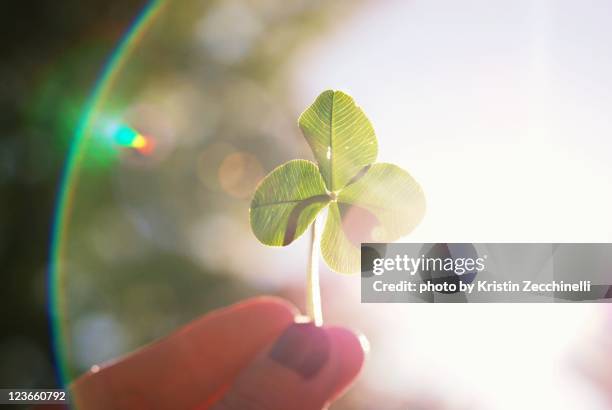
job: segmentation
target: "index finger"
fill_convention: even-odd
[[[171,335],[107,365],[97,366],[74,382],[71,390],[78,409],[90,409],[191,408],[212,402],[222,395],[244,367],[266,346],[274,340],[292,323],[297,312],[294,306],[281,299],[270,297],[260,297],[212,312],[178,330]]]

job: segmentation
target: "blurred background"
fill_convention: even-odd
[[[248,223],[249,200],[256,183],[271,169],[291,158],[312,158],[296,124],[298,115],[327,87],[349,91],[369,116],[379,136],[379,161],[395,162],[409,171],[423,186],[429,206],[423,223],[406,240],[420,242],[607,242],[612,241],[611,144],[608,113],[612,107],[611,3],[604,1],[336,1],[276,0],[82,1],[3,3],[0,72],[0,258],[3,281],[0,290],[0,387],[50,387],[69,381],[94,364],[120,356],[217,307],[259,294],[281,295],[303,308],[307,245],[302,239],[280,250],[264,247],[251,234]],[[372,349],[362,377],[334,409],[606,409],[612,406],[612,317],[605,305],[360,305],[359,278],[331,273],[322,265],[322,296],[326,321],[358,329],[368,336]],[[48,315],[55,319],[54,332],[60,357],[55,371]]]

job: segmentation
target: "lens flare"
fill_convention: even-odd
[[[70,338],[66,314],[68,307],[64,295],[67,279],[64,257],[66,240],[75,187],[85,154],[84,149],[87,143],[95,139],[96,124],[100,108],[108,97],[109,92],[119,73],[136,46],[168,2],[164,0],[151,0],[142,10],[108,59],[85,106],[70,147],[63,173],[59,190],[51,241],[48,287],[49,294],[48,311],[53,339],[53,346],[58,374],[61,384],[67,385],[73,377],[69,363],[71,355]],[[125,145],[145,154],[151,153],[154,145],[152,140],[127,127],[120,126],[115,130],[120,132],[115,141],[128,141]]]
[[[132,148],[144,155],[148,155],[152,153],[154,146],[153,140],[149,137],[142,135],[142,134],[126,125],[121,125],[112,127],[112,135],[111,137],[114,142],[120,146]]]
[[[137,150],[140,154],[145,155],[150,155],[153,151],[155,147],[155,144],[153,139],[149,137],[144,136],[139,133],[132,143],[132,147]]]

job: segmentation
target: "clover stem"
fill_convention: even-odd
[[[306,306],[307,314],[316,326],[321,326],[323,322],[322,316],[319,277],[319,246],[317,220],[316,218],[311,225],[311,237],[308,268],[307,273]]]

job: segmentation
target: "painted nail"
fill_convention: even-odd
[[[272,359],[286,367],[295,371],[301,375],[304,379],[310,379],[315,376],[329,359],[330,351],[330,342],[327,333],[323,328],[316,326],[312,323],[294,323],[286,329],[273,346],[269,355]]]

